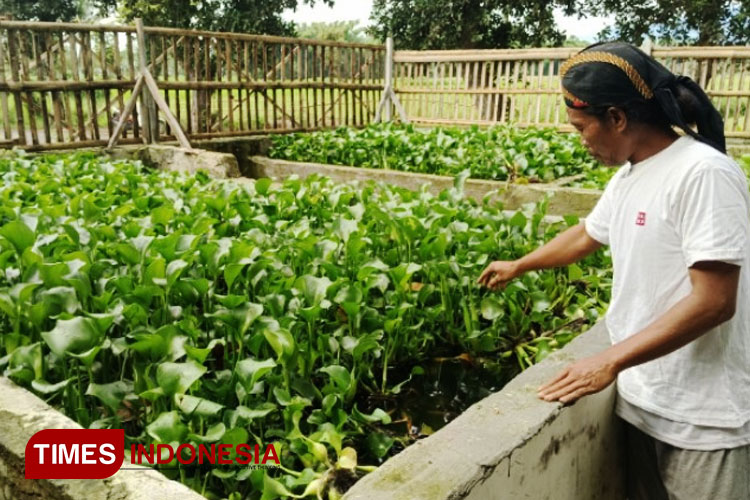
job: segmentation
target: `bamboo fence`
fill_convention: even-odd
[[[559,73],[560,64],[580,49],[574,48],[424,51],[396,51],[394,55],[394,86],[410,121],[430,125],[487,125],[512,122],[520,126],[534,125],[549,126],[570,131],[560,90]],[[642,47],[673,72],[690,76],[703,87],[723,116],[727,137],[750,138],[750,47],[646,47]]]
[[[106,145],[139,76],[139,59],[143,54],[160,94],[188,137],[195,139],[320,129],[342,125],[361,126],[371,122],[382,94],[385,50],[384,46],[253,35],[148,27],[144,27],[144,41],[139,43],[135,27],[65,23],[0,21],[0,147],[16,145],[31,150]],[[126,124],[120,143],[139,143],[147,139],[172,140],[176,133],[165,119],[158,119],[152,100],[144,98]]]

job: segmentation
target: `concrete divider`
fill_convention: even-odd
[[[597,353],[610,345],[605,325],[601,322],[560,350],[523,372],[500,391],[477,403],[435,434],[410,446],[358,482],[344,495],[344,500],[605,500],[625,499],[621,461],[621,429],[613,413],[615,390],[613,386],[598,394],[586,397],[569,406],[540,401],[535,390],[570,362]]]
[[[277,179],[283,179],[294,173],[303,178],[313,174],[318,174],[329,177],[339,182],[367,181],[371,180],[389,183],[411,189],[417,189],[428,183],[430,191],[436,194],[453,186],[453,177],[427,174],[412,173],[393,170],[329,165],[316,163],[301,162],[273,159],[262,156],[251,156],[249,160],[249,168],[243,174],[255,178],[267,177]],[[601,195],[601,191],[575,188],[566,188],[541,184],[522,185],[505,182],[471,179],[467,179],[464,187],[465,195],[479,201],[488,195],[502,202],[506,209],[516,210],[526,203],[534,203],[540,201],[546,196],[550,196],[548,214],[585,216],[592,210]]]
[[[190,150],[179,147],[167,145],[138,145],[134,146],[119,146],[108,150],[104,149],[96,150],[115,159],[126,159],[139,160],[146,165],[154,168],[193,174],[200,170],[204,170],[211,176],[217,178],[233,178],[241,176],[236,157],[231,154],[209,151],[198,149]]]
[[[137,468],[141,470],[120,470],[112,477],[100,480],[33,480],[24,478],[24,460],[26,444],[33,434],[44,429],[81,429],[79,425],[53,408],[37,397],[4,377],[0,377],[0,500],[157,500],[203,500],[204,497],[178,482],[170,480],[158,472],[144,467]],[[123,467],[133,468],[137,466],[123,462]]]

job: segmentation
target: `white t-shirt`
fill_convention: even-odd
[[[741,266],[736,312],[733,318],[672,353],[623,371],[618,376],[618,395],[626,401],[656,417],[697,426],[737,429],[750,422],[750,195],[744,173],[729,157],[685,135],[657,154],[639,163],[621,167],[609,183],[599,201],[585,222],[587,233],[596,240],[611,246],[614,270],[612,298],[606,319],[612,342],[617,343],[637,333],[656,320],[691,291],[688,267],[699,261],[721,261]]]

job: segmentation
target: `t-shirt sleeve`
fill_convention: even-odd
[[[702,165],[691,175],[687,181],[680,205],[679,228],[682,239],[682,251],[688,268],[700,261],[719,261],[739,265],[744,261],[745,255],[750,250],[748,241],[750,230],[750,206],[747,182],[735,165],[717,158],[716,163],[708,165]]]
[[[605,245],[610,245],[609,233],[611,222],[612,212],[612,185],[617,180],[613,177],[607,185],[602,195],[593,209],[585,219],[584,226],[587,233],[590,237]]]

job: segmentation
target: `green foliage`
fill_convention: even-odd
[[[0,16],[5,15],[9,15],[18,20],[45,21],[49,22],[60,21],[70,21],[81,15],[82,11],[82,2],[79,0],[0,0]]]
[[[335,21],[331,22],[317,22],[300,24],[296,26],[296,36],[303,38],[344,42],[361,43],[378,43],[378,41],[365,33],[365,28],[359,26],[357,21]]]
[[[212,498],[274,499],[283,496],[337,496],[336,476],[344,470],[354,479],[414,439],[390,427],[391,417],[382,409],[361,404],[398,393],[405,382],[393,375],[431,358],[434,352],[466,353],[508,378],[560,346],[600,318],[610,296],[610,260],[605,252],[596,253],[574,268],[529,273],[499,293],[477,287],[476,278],[489,260],[519,258],[578,219],[553,224],[543,222],[545,203],[508,215],[497,205],[464,200],[459,177],[454,188],[437,196],[371,183],[358,188],[318,177],[249,184],[210,180],[204,173],[189,177],[144,169],[141,165],[80,154],[39,156],[7,155],[0,158],[0,228],[19,227],[20,232],[0,231],[0,370],[14,381],[33,389],[87,428],[125,428],[127,445],[169,442],[276,443],[283,470],[181,468],[162,471]]]
[[[582,175],[592,176],[592,187],[602,188],[615,169],[600,167],[582,145],[577,135],[559,133],[553,129],[523,128],[507,125],[484,128],[433,128],[425,130],[394,124],[374,124],[362,129],[342,128],[317,132],[273,136],[273,146],[270,153],[271,157],[297,161],[306,161],[373,168],[385,168],[413,172],[444,175],[457,175],[466,169],[472,178],[522,182],[547,182],[563,177]]]
[[[571,0],[558,0],[550,2],[541,2],[533,0],[374,0],[371,18],[373,25],[372,32],[379,40],[392,35],[397,49],[427,50],[463,49],[480,48],[487,49],[530,46],[560,45],[566,38],[555,26],[553,12],[557,6],[570,10],[575,3]]]
[[[587,0],[584,4],[586,12],[606,15],[615,14],[615,26],[600,33],[600,39],[619,39],[640,45],[646,35],[664,44],[687,45],[726,45],[745,44],[750,36],[750,0],[658,0],[650,2],[643,2],[639,0]]]
[[[276,1],[254,0],[99,0],[107,3],[111,9],[116,10],[126,22],[140,16],[146,25],[175,27],[186,29],[190,28],[204,30],[291,36],[295,34],[295,24],[283,20],[282,14],[285,9],[296,9],[300,2],[311,5],[318,1],[331,5],[333,0],[286,0]]]

